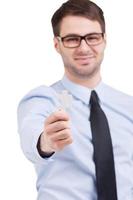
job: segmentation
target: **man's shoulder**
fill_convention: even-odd
[[[113,98],[120,98],[120,99],[125,101],[127,99],[133,102],[133,96],[129,94],[127,94],[127,93],[113,87],[106,84],[105,85],[106,89],[109,91],[110,95],[112,95]]]
[[[111,86],[105,84],[105,89],[104,93],[106,97],[106,100],[109,102],[113,105],[120,108],[121,109],[127,110],[129,112],[133,113],[133,96],[130,95],[122,91]]]

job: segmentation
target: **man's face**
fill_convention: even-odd
[[[85,40],[81,40],[81,43],[79,47],[71,48],[64,47],[63,43],[59,39],[55,37],[54,40],[56,50],[59,52],[62,57],[64,64],[66,74],[67,74],[76,78],[80,79],[84,79],[93,77],[100,72],[100,65],[103,59],[104,52],[106,40],[105,42],[105,35],[101,43],[97,45],[93,45],[93,46],[87,44]],[[78,16],[67,16],[62,20],[60,30],[60,37],[62,37],[72,35],[77,35],[84,36],[88,34],[95,33],[100,33],[102,32],[100,24],[96,21],[92,21],[86,18]]]

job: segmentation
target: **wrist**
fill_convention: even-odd
[[[46,153],[51,153],[55,151],[50,147],[50,145],[48,139],[46,135],[47,134],[43,132],[40,136],[40,147],[42,151]]]
[[[44,139],[42,135],[44,133],[42,133],[39,138],[38,140],[37,147],[39,153],[41,157],[46,158],[47,158],[53,155],[54,153],[54,151],[47,146],[49,145],[45,144],[45,143],[43,139]]]

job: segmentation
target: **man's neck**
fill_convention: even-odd
[[[81,85],[85,87],[92,88],[92,89],[96,87],[99,83],[101,80],[101,76],[102,75],[98,74],[94,77],[90,78],[83,79],[85,78],[81,79],[80,79],[76,77],[69,75],[71,74],[65,73],[66,77],[71,81],[77,84]]]

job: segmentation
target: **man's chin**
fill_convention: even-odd
[[[99,70],[99,68],[97,67],[86,64],[82,65],[76,67],[78,68],[73,69],[73,73],[79,77],[82,78],[89,78],[95,76],[95,75]]]

